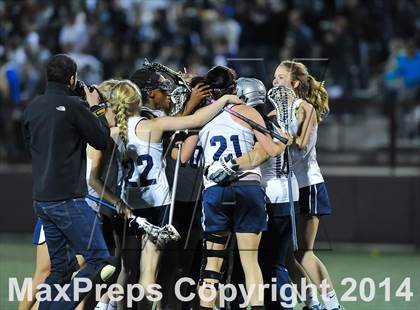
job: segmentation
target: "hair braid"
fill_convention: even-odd
[[[141,102],[141,97],[140,92],[137,86],[131,82],[127,80],[122,80],[113,87],[110,94],[111,108],[116,115],[117,121],[117,125],[119,129],[119,136],[123,144],[123,157],[125,153],[128,141],[128,118],[133,115],[140,110]]]

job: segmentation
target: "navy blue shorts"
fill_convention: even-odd
[[[40,245],[46,242],[45,237],[42,221],[41,219],[37,218],[37,221],[34,230],[33,238],[32,239],[32,243],[35,245]]]
[[[221,186],[217,185],[209,187],[203,191],[202,215],[202,227],[205,232],[213,232],[230,231],[242,233],[249,233],[265,231],[267,228],[267,215],[265,207],[265,194],[259,182],[253,181],[240,181],[227,186]]]
[[[290,216],[290,206],[288,202],[284,203],[267,203],[266,209],[267,208],[268,217],[281,217]],[[299,202],[294,200],[294,204],[295,214],[299,214]]]
[[[330,205],[326,186],[324,182],[302,188],[300,188],[299,193],[299,200],[300,212],[303,214],[316,215],[318,216],[331,214],[332,212]]]

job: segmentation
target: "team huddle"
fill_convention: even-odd
[[[225,283],[244,284],[249,298],[245,301],[238,298],[231,302],[230,309],[244,305],[254,309],[292,309],[283,298],[296,293],[291,288],[281,292],[283,285],[294,283],[304,309],[342,310],[327,270],[313,251],[320,218],[331,213],[326,186],[316,159],[317,126],[329,112],[328,95],[322,82],[316,80],[302,63],[286,60],[277,65],[269,91],[259,79],[238,76],[232,69],[222,66],[212,67],[205,76],[191,76],[176,72],[160,64],[147,62],[126,80],[107,80],[96,86],[111,131],[106,146],[98,149],[90,142],[86,150],[86,180],[89,194],[84,198],[100,223],[103,240],[96,246],[106,248],[116,259],[100,272],[101,281],[125,286],[135,282],[145,288],[157,283],[170,288],[181,275],[196,279],[197,287],[181,288],[186,292],[202,291],[195,300],[187,303],[170,297],[155,302],[145,298],[138,302],[138,309],[222,309],[217,297],[211,293]],[[38,245],[37,266],[33,287],[42,282],[51,270],[42,219],[38,219],[33,242]],[[105,290],[94,309],[127,309],[126,299],[115,302]],[[77,261],[73,259],[67,268],[78,273],[82,272],[85,258],[82,251],[76,251]],[[273,283],[277,284],[275,292],[253,288]],[[23,301],[19,309],[31,309],[33,302]],[[314,286],[302,287],[302,279]],[[321,284],[327,282],[327,290],[321,292]]]

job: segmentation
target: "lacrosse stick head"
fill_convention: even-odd
[[[292,129],[291,123],[293,115],[293,107],[296,100],[298,99],[295,93],[292,89],[285,86],[275,86],[269,90],[267,94],[267,98],[273,106],[276,111],[277,122],[281,129],[286,132],[293,134],[291,131]]]
[[[136,229],[139,233],[146,234],[149,239],[153,241],[157,240],[158,237],[160,232],[160,227],[154,225],[148,222],[145,218],[133,216],[130,221],[129,223],[130,227],[132,227]]]
[[[262,105],[265,104],[266,94],[267,92],[263,82],[255,78],[248,78],[242,77],[236,80],[237,86],[237,96],[249,106],[254,107],[258,105]]]
[[[159,227],[148,222],[145,218],[139,217],[135,217],[133,216],[129,223],[130,226],[138,230],[141,234],[145,234],[147,238],[153,242],[158,248],[162,248],[170,242],[176,241],[180,240],[181,236],[180,235],[173,225],[168,224],[163,227]]]
[[[158,246],[162,247],[168,243],[171,242],[175,242],[180,240],[181,238],[180,234],[178,232],[174,226],[170,224],[168,224],[161,228],[159,234],[157,238],[156,243]]]
[[[171,103],[172,103],[170,112],[169,113],[170,116],[173,116],[177,114],[181,111],[188,100],[190,96],[190,92],[188,88],[182,85],[177,87],[171,92],[170,97]]]
[[[156,62],[151,63],[146,59],[145,58],[143,65],[143,67],[155,72],[159,72],[165,74],[170,77],[175,85],[179,86],[183,86],[190,90],[187,82],[188,76],[188,74],[178,71],[178,72],[160,63]]]

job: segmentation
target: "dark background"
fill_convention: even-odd
[[[0,191],[1,202],[0,233],[30,233],[35,225],[31,204],[31,190],[30,157],[24,147],[21,132],[22,112],[29,101],[44,89],[43,64],[50,55],[61,52],[68,53],[78,62],[80,78],[88,83],[97,83],[108,78],[126,78],[143,63],[145,57],[152,61],[158,61],[176,70],[185,70],[192,74],[203,74],[215,64],[229,65],[241,76],[259,77],[270,88],[273,71],[281,59],[301,59],[317,79],[324,80],[329,93],[331,114],[319,127],[317,151],[318,159],[327,181],[333,212],[320,226],[320,239],[328,242],[385,243],[420,244],[420,172],[420,106],[419,102],[420,72],[420,0],[381,1],[335,0],[165,1],[106,1],[84,0],[66,1],[2,0],[0,4]]]
[[[330,199],[333,209],[333,214],[322,219],[318,240],[327,243],[341,242],[348,243],[384,243],[413,245],[420,246],[420,177],[413,175],[408,176],[327,176],[326,178]],[[32,182],[30,173],[24,172],[9,171],[1,174],[0,181],[3,185],[0,191],[4,213],[0,218],[0,233],[32,233],[35,221],[31,205],[31,188]]]

